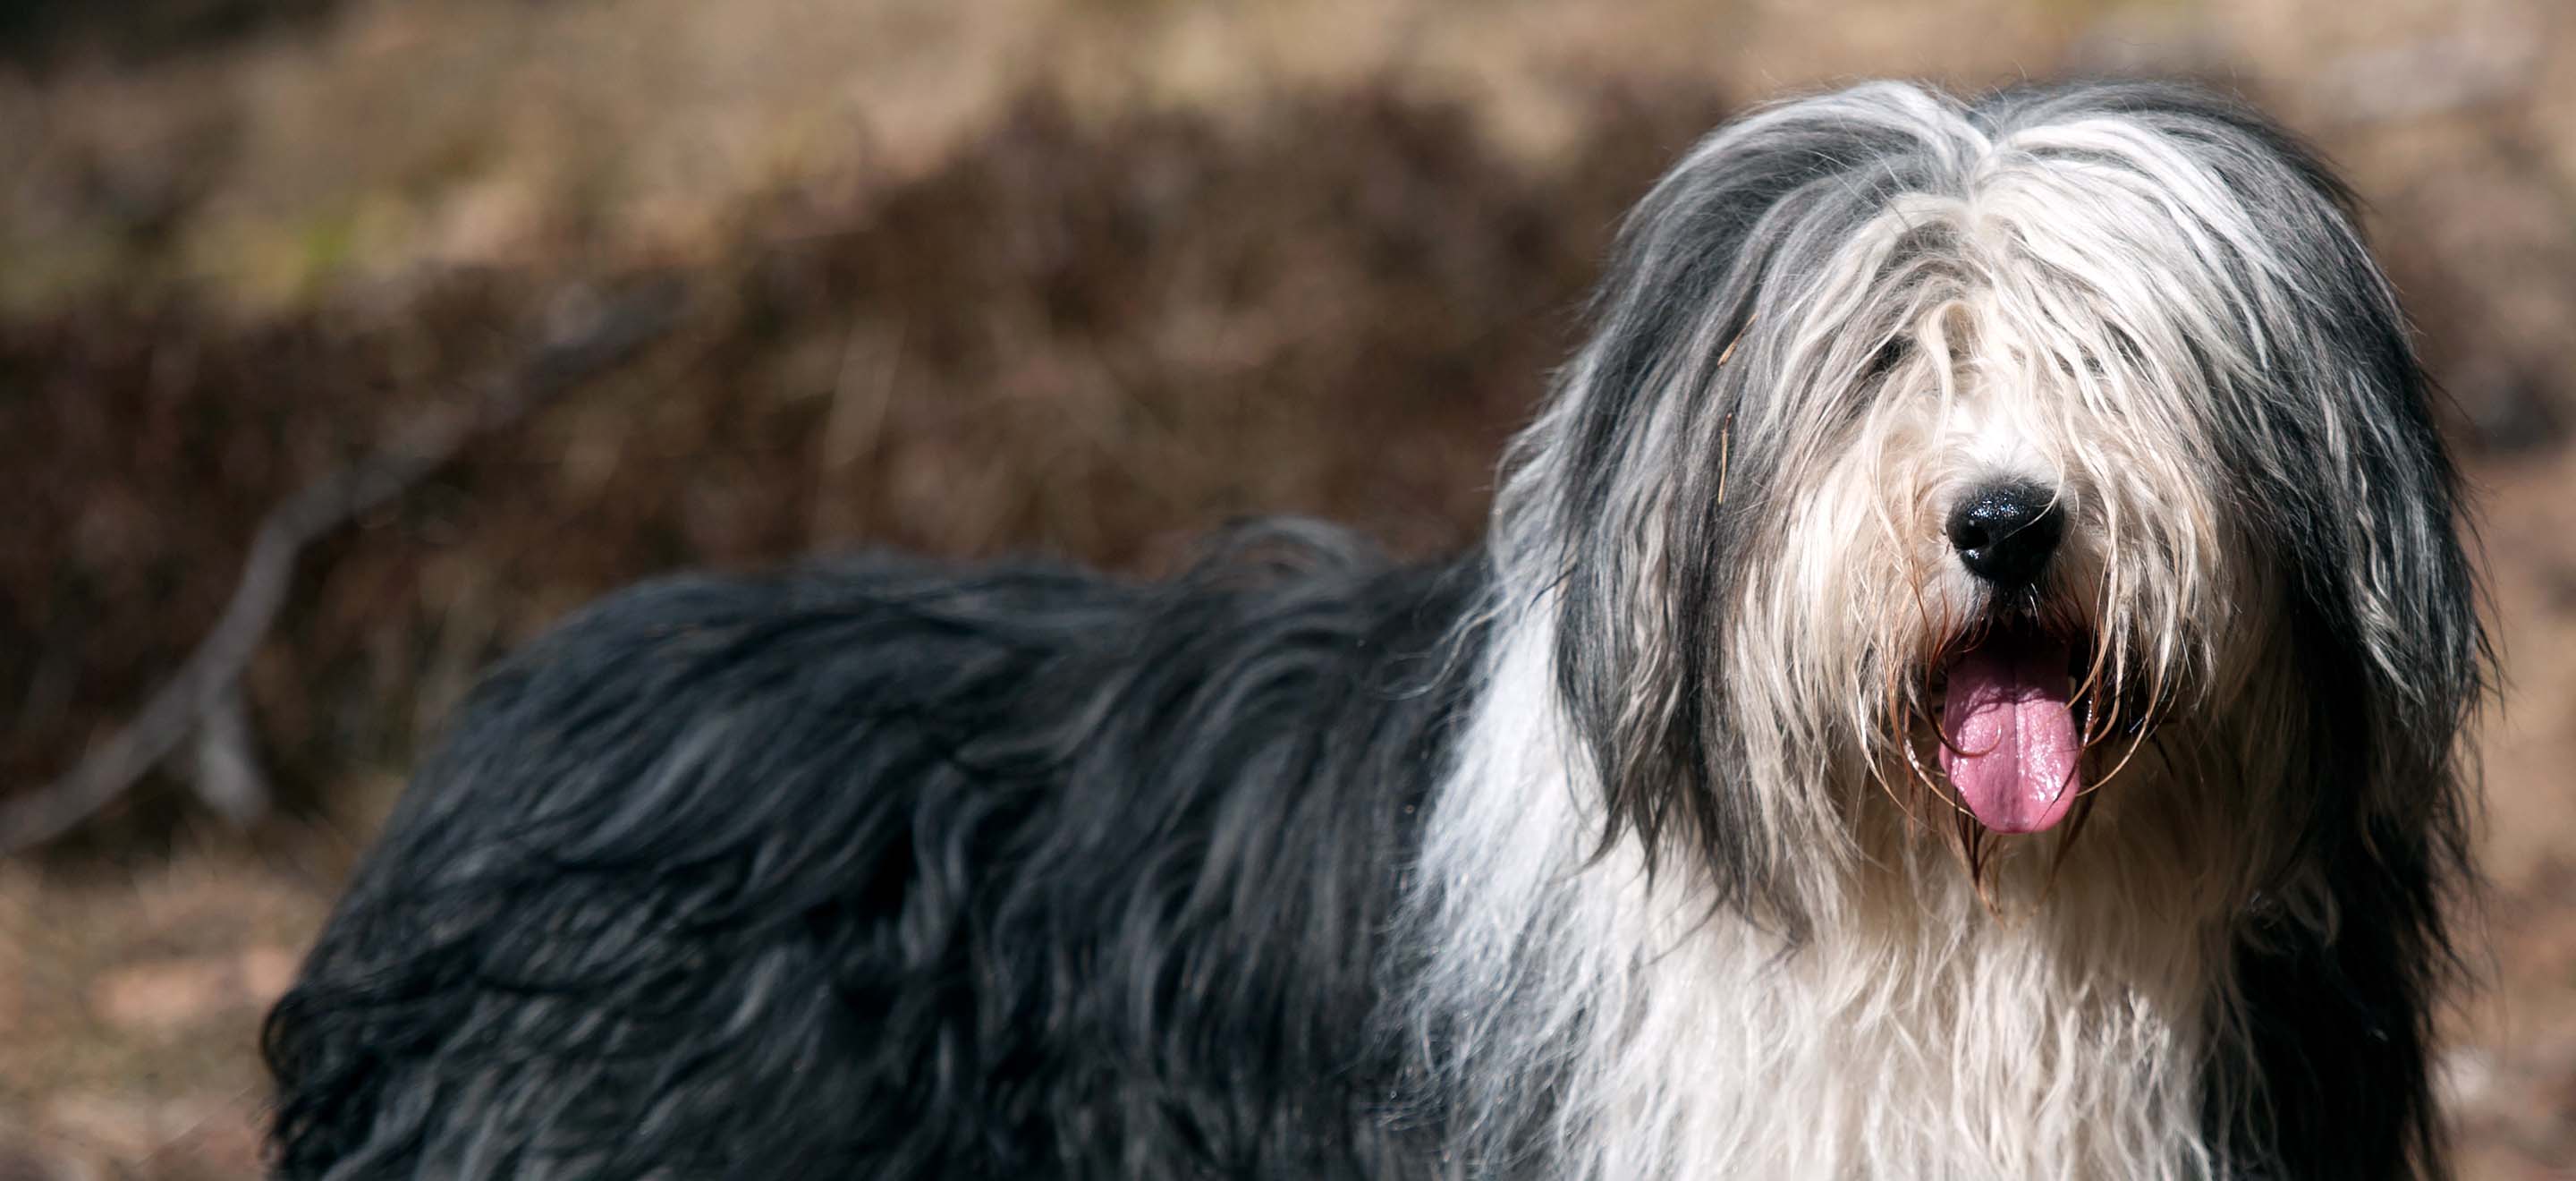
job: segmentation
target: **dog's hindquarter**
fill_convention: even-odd
[[[1393,1077],[1378,1036],[1388,910],[1470,659],[1444,646],[1474,590],[1448,571],[1387,569],[1334,537],[1306,537],[1288,554],[1222,557],[1172,585],[1134,586],[1039,569],[957,576],[879,561],[822,567],[763,581],[688,579],[640,588],[595,607],[494,675],[413,787],[266,1034],[281,1089],[278,1143],[285,1176],[814,1175],[1395,1175],[1406,1150],[1373,1111]]]

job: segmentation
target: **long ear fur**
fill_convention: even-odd
[[[1857,228],[1879,213],[1885,193],[1934,184],[1930,172],[1967,149],[1955,102],[1908,85],[1878,84],[1762,111],[1707,138],[1661,180],[1624,225],[1611,270],[1592,307],[1592,343],[1565,373],[1548,411],[1518,442],[1497,510],[1498,560],[1515,566],[1512,584],[1544,588],[1556,612],[1556,674],[1574,732],[1590,755],[1606,802],[1604,844],[1633,832],[1650,863],[1676,856],[1713,870],[1713,901],[1797,933],[1806,921],[1783,866],[1817,851],[1799,847],[1813,828],[1770,813],[1791,803],[1738,782],[1754,765],[1727,709],[1710,695],[1719,678],[1726,610],[1765,574],[1747,563],[1763,530],[1778,528],[1782,478],[1814,419],[1851,409],[1814,405],[1818,391],[1775,391],[1788,320]]]

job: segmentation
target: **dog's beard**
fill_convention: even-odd
[[[2136,666],[2136,657],[2096,625],[2107,604],[2082,609],[2066,595],[2023,595],[2010,602],[1989,604],[1963,626],[1930,625],[1911,660],[1901,663],[1912,671],[1888,686],[1888,742],[1904,765],[1876,772],[1883,783],[1899,781],[1904,793],[1890,792],[1917,823],[1948,816],[1973,866],[1984,863],[1996,839],[2056,833],[2060,852],[2072,843],[2100,794],[2134,764],[2174,718],[2178,695],[2171,680]]]

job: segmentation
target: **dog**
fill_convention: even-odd
[[[2400,308],[2358,231],[2353,199],[2313,152],[2235,101],[2183,85],[2110,82],[2014,88],[1970,99],[1888,82],[1776,103],[1712,133],[1660,178],[1623,226],[1582,346],[1508,456],[1486,540],[1448,562],[1397,564],[1328,526],[1289,521],[1235,531],[1172,580],[1137,584],[1041,563],[955,569],[879,554],[750,577],[676,576],[594,604],[488,676],[414,780],[262,1038],[278,1090],[272,1154],[279,1177],[2421,1178],[2447,1171],[2431,1061],[2434,1016],[2460,960],[2447,918],[2466,884],[2467,726],[2491,676],[2455,477]]]

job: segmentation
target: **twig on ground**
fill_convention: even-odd
[[[260,763],[243,691],[236,681],[207,711],[195,727],[194,758],[190,772],[195,796],[236,827],[245,827],[266,815],[274,794]]]
[[[455,457],[475,437],[509,426],[573,387],[620,365],[670,330],[679,317],[683,293],[671,283],[616,295],[570,319],[514,373],[496,379],[470,405],[423,417],[395,431],[388,446],[316,480],[271,508],[259,524],[232,597],[206,637],[131,722],[98,745],[67,773],[39,788],[0,803],[0,857],[59,837],[107,806],[174,751],[237,687],[237,682],[285,603],[297,558],[305,547],[342,525],[395,498]]]

